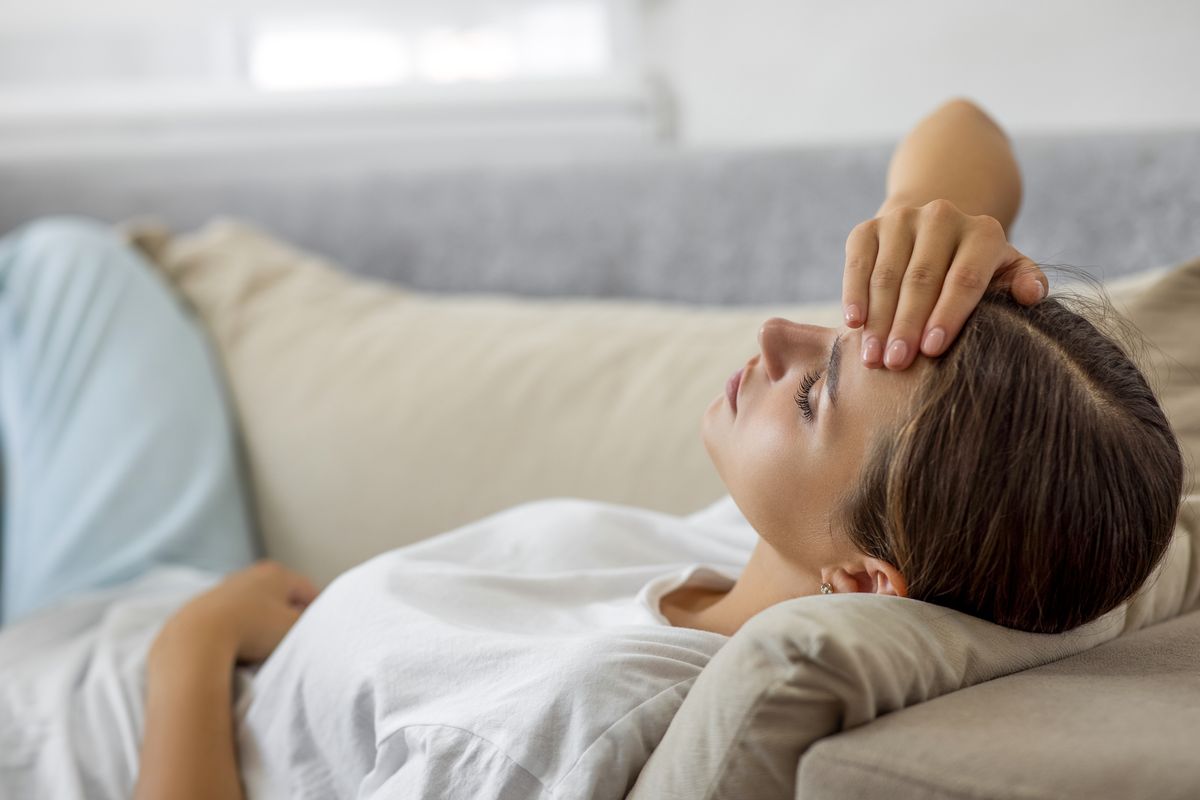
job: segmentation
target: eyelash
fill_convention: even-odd
[[[806,373],[802,379],[799,387],[795,395],[795,402],[801,410],[803,416],[806,421],[811,423],[813,419],[812,409],[809,400],[809,393],[813,386],[821,377],[821,373]]]

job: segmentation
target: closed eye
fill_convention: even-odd
[[[814,418],[810,401],[810,394],[812,389],[815,384],[821,377],[821,373],[806,373],[801,380],[795,396],[795,400],[806,422],[812,423]]]
[[[815,418],[810,400],[811,391],[823,375],[827,375],[828,393],[831,407],[836,408],[840,373],[842,336],[838,335],[831,347],[824,372],[807,372],[802,379],[795,395],[795,400],[806,422],[812,423]]]

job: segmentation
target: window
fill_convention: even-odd
[[[497,124],[517,138],[583,136],[593,139],[651,142],[662,128],[662,108],[643,68],[638,0],[440,0],[404,4],[351,0],[311,0],[304,4],[214,0],[181,9],[144,0],[117,0],[83,6],[70,0],[47,0],[24,7],[0,9],[0,145],[4,159],[250,148],[345,144],[373,137],[381,145],[393,134],[412,146],[414,139],[472,138],[472,129],[494,143]]]
[[[315,88],[400,85],[411,82],[437,84],[473,81],[549,80],[567,78],[601,78],[619,69],[615,56],[607,3],[584,0],[565,2],[538,2],[511,4],[470,17],[458,24],[437,15],[353,25],[332,20],[303,22],[266,19],[250,26],[245,48],[249,83],[263,90],[301,90]]]

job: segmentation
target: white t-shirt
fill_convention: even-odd
[[[186,600],[219,581],[219,575],[184,567],[160,567],[144,574],[136,581],[109,589],[80,594],[0,628],[0,800],[23,800],[27,798],[100,799],[130,798],[135,783],[144,716],[144,668],[146,653],[163,622]]]
[[[726,588],[740,575],[757,537],[728,497],[689,518],[582,500],[549,500],[521,505],[429,540],[383,554],[342,574],[323,591],[260,669],[239,669],[235,686],[240,765],[248,798],[623,798],[697,676],[727,637],[704,631],[671,627],[657,608],[660,597],[685,583]],[[0,631],[0,664],[6,685],[0,699],[0,797],[11,791],[60,797],[126,797],[132,789],[141,728],[144,655],[159,625],[182,602],[216,578],[175,568],[128,587],[133,594],[107,602],[98,619],[125,621],[85,631],[78,608],[70,634],[42,642],[42,656],[15,653],[6,643],[10,634],[24,635],[24,648],[35,644],[29,631]],[[62,663],[58,681],[32,664]],[[43,612],[41,630],[49,629],[64,608]],[[19,691],[8,693],[9,671],[18,673]]]

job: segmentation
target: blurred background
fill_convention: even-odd
[[[187,228],[220,213],[245,215],[366,271],[380,268],[382,254],[405,250],[403,239],[384,241],[369,226],[416,224],[431,197],[500,235],[456,256],[412,244],[401,278],[429,288],[640,294],[724,302],[775,298],[779,281],[688,293],[675,279],[618,285],[603,278],[657,246],[661,257],[712,259],[711,248],[728,251],[705,275],[721,285],[720,271],[751,253],[772,277],[792,259],[835,260],[850,226],[873,213],[882,197],[883,169],[898,136],[949,96],[969,96],[1002,122],[1029,161],[1026,214],[1059,219],[1092,213],[1095,231],[1111,231],[1088,204],[1127,202],[1116,221],[1156,200],[1167,209],[1166,229],[1118,230],[1110,247],[1085,230],[1057,241],[1031,230],[1040,258],[1072,261],[1104,270],[1144,268],[1200,253],[1192,225],[1195,196],[1180,173],[1200,165],[1195,135],[1200,129],[1200,4],[1189,0],[1045,0],[1004,3],[764,0],[723,3],[700,0],[202,0],[52,0],[9,2],[0,15],[0,231],[40,214],[76,211],[113,220],[147,212]],[[522,281],[504,259],[561,259],[590,217],[599,237],[624,214],[609,235],[642,243],[606,254],[592,279]],[[581,210],[579,220],[557,220],[567,239],[542,255],[504,250],[535,227],[543,245],[553,224],[536,222],[546,202]],[[674,218],[673,236],[725,231],[700,256],[645,231],[645,215]],[[296,210],[319,195],[339,208]],[[801,295],[822,291],[806,278],[795,285]]]

